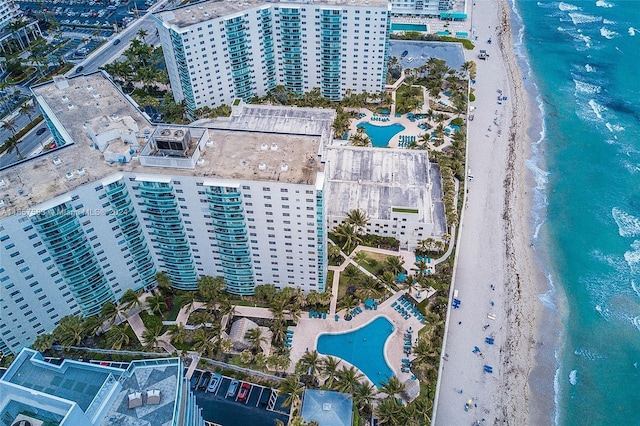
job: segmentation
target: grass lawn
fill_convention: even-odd
[[[324,291],[328,291],[331,292],[332,284],[333,283],[334,271],[332,270],[328,270],[327,272],[327,276],[325,286],[326,290]]]
[[[368,271],[376,276],[381,273],[384,268],[384,261],[390,256],[384,254],[366,251],[367,250],[361,250],[367,254],[367,258],[363,261],[359,262],[359,265],[363,267]]]
[[[348,286],[346,278],[341,273],[340,275],[339,281],[338,296],[338,300],[343,297],[345,296],[346,292]]]
[[[183,296],[179,295],[173,296],[172,303],[173,301],[172,309],[168,312],[164,314],[164,319],[167,321],[175,321],[179,312],[181,308],[189,303],[191,299],[187,295]]]

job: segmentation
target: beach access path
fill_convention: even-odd
[[[476,0],[472,12],[473,34],[478,36],[474,51],[465,51],[466,59],[477,63],[477,83],[473,86],[476,99],[473,103],[475,119],[468,123],[467,173],[475,176],[466,182],[465,200],[459,230],[458,244],[451,296],[456,292],[461,304],[459,309],[448,309],[439,385],[435,403],[434,425],[493,424],[528,424],[528,372],[531,368],[531,337],[533,333],[535,294],[530,264],[531,250],[528,243],[529,196],[527,196],[528,174],[524,161],[528,156],[530,145],[526,133],[527,97],[513,52],[508,6],[504,0]],[[491,57],[486,60],[478,60],[479,49],[486,49]],[[508,98],[499,103],[498,96]],[[491,345],[485,338],[493,339]]]

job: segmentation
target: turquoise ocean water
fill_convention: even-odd
[[[535,199],[532,238],[549,280],[550,291],[539,298],[561,326],[557,331],[559,343],[548,363],[555,381],[555,412],[549,415],[550,422],[562,425],[640,425],[640,1],[605,0],[553,2],[549,1],[513,0],[516,47],[527,87],[535,97],[540,120],[530,133],[535,142],[529,166],[536,176],[537,189]]]

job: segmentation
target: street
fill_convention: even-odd
[[[40,150],[46,141],[51,138],[51,134],[48,129],[44,121],[43,121],[23,137],[21,142],[18,146],[21,155],[25,158],[29,157],[29,154],[36,150]],[[13,152],[0,155],[0,170],[18,161],[18,156],[15,150]],[[16,126],[24,127],[29,121],[27,115],[19,115],[16,120],[16,123],[23,123]],[[3,128],[0,132],[0,137],[3,141],[11,135],[11,133]],[[45,131],[39,135],[37,134],[40,129],[44,129]]]

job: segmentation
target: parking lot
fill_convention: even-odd
[[[230,395],[228,394],[229,388],[233,379],[223,375],[221,383],[215,392],[211,393],[200,388],[194,390],[198,406],[202,409],[203,419],[226,426],[243,426],[247,424],[247,419],[251,419],[251,426],[272,426],[277,418],[286,424],[288,420],[289,407],[281,407],[282,402],[287,396],[278,396],[274,406],[274,411],[268,409],[269,402],[272,398],[273,390],[256,384],[250,384],[250,388],[245,402],[239,401],[239,389],[242,382],[241,380],[237,390]],[[203,374],[200,370],[196,370],[191,379],[192,390]]]

